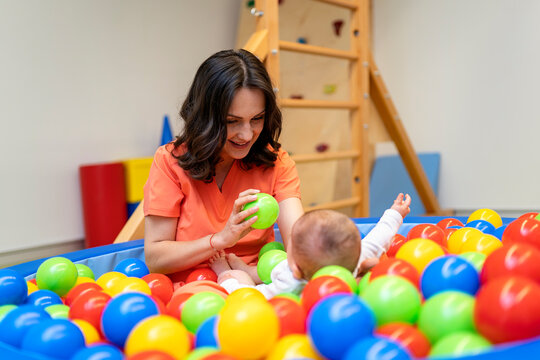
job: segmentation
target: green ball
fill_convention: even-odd
[[[477,333],[465,331],[454,332],[443,337],[433,345],[428,356],[435,356],[454,357],[474,355],[484,352],[491,348],[492,346],[489,341]]]
[[[54,319],[68,319],[68,314],[70,309],[69,306],[62,304],[53,304],[53,305],[46,306],[44,310]]]
[[[0,322],[7,314],[7,313],[19,306],[12,304],[7,304],[5,305],[0,306]]]
[[[275,250],[270,250],[264,253],[259,260],[257,266],[257,272],[260,278],[263,283],[268,284],[272,282],[271,277],[271,273],[275,266],[279,263],[287,258],[287,253],[282,250],[273,249]]]
[[[312,279],[322,276],[328,275],[337,277],[341,279],[348,284],[350,288],[352,293],[357,293],[358,289],[358,285],[355,278],[349,270],[341,266],[337,265],[329,265],[322,268],[315,272],[315,273],[312,277]]]
[[[258,218],[252,226],[253,228],[258,229],[265,229],[271,227],[276,221],[278,217],[279,213],[279,206],[275,198],[268,194],[264,193],[256,193],[257,200],[245,204],[242,210],[246,210],[254,206],[258,206],[259,210],[254,214],[247,217],[246,220],[247,220],[256,215]]]
[[[478,252],[465,252],[458,255],[459,257],[463,258],[472,264],[479,273],[481,272],[484,263],[487,256],[485,254]]]
[[[207,356],[208,355],[213,354],[219,352],[219,349],[214,347],[208,346],[202,346],[204,347],[199,347],[192,350],[185,359],[186,360],[200,360]]]
[[[62,257],[54,257],[46,260],[39,266],[36,275],[36,282],[39,289],[51,290],[60,296],[65,296],[75,284],[78,277],[78,270],[74,263],[69,259]]]
[[[420,311],[418,321],[418,327],[426,336],[432,345],[445,336],[458,331],[465,331],[476,332],[474,327],[473,316],[473,311],[475,300],[473,296],[459,291],[445,291],[437,294],[428,299],[423,305]]]
[[[78,277],[87,277],[92,279],[95,280],[95,276],[92,270],[87,265],[81,264],[75,264],[78,273]]]
[[[261,256],[266,252],[270,250],[280,250],[285,251],[284,246],[281,242],[276,241],[272,241],[272,242],[267,243],[260,249],[258,257],[260,259]]]
[[[301,303],[301,299],[300,296],[292,292],[288,292],[284,293],[281,293],[273,297],[276,298],[288,298],[300,304]]]
[[[364,289],[361,296],[369,306],[374,313],[378,326],[393,322],[401,322],[414,324],[417,319],[421,304],[421,297],[417,288],[410,281],[398,276],[381,276],[372,280]]]
[[[363,295],[362,294],[365,289],[369,284],[371,275],[371,272],[368,272],[362,277],[358,284],[357,290],[357,294],[359,295]]]
[[[216,293],[207,291],[203,291],[190,296],[184,303],[181,313],[181,321],[191,333],[195,334],[201,324],[209,318],[218,314],[221,309],[225,304],[225,301],[223,297]]]

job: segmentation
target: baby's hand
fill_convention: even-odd
[[[403,218],[410,212],[411,197],[407,193],[404,197],[404,193],[400,193],[394,201],[393,206],[392,204],[391,209],[393,209],[399,212]]]

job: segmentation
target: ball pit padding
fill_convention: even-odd
[[[425,208],[399,155],[378,156],[375,162],[370,181],[370,216],[379,216],[390,206],[391,206],[396,195],[401,192],[410,194],[413,200],[410,207],[411,210],[410,215],[421,215],[425,213]],[[440,153],[419,153],[418,157],[430,184],[436,196],[438,195]]]

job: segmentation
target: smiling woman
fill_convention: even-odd
[[[244,50],[225,50],[212,55],[199,67],[180,113],[185,123],[183,131],[175,141],[159,148],[156,152],[144,193],[145,235],[145,252],[146,262],[151,271],[168,274],[176,282],[183,281],[194,267],[208,266],[208,260],[218,252],[224,251],[229,254],[227,258],[231,268],[246,271],[259,283],[255,265],[259,250],[267,243],[274,240],[274,229],[252,229],[256,216],[246,219],[257,211],[257,206],[242,211],[243,205],[256,199],[256,194],[260,192],[271,194],[278,201],[280,214],[277,221],[284,244],[287,246],[293,224],[303,213],[300,197],[298,176],[294,162],[278,142],[282,124],[282,116],[277,104],[271,81],[262,63],[252,54]]]

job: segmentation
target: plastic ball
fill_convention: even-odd
[[[51,318],[56,319],[68,319],[69,310],[69,306],[62,304],[53,304],[55,305],[50,305],[44,308],[44,310],[50,314]]]
[[[317,271],[313,274],[312,279],[317,277],[326,275],[339,277],[343,280],[350,286],[351,292],[356,293],[358,285],[356,279],[349,270],[341,266],[337,265],[329,265],[323,267]]]
[[[113,271],[122,273],[129,277],[136,277],[141,278],[146,275],[150,273],[148,268],[144,261],[137,258],[128,258],[121,261],[114,267]]]
[[[26,300],[26,304],[38,306],[45,308],[45,307],[56,304],[63,304],[61,297],[54,292],[50,290],[38,290],[29,295]]]
[[[421,304],[421,298],[418,289],[409,281],[403,278],[396,276],[382,276],[372,280],[363,292],[361,296],[373,311],[378,326],[393,322],[398,322],[413,323],[416,321]]]
[[[23,339],[28,330],[43,321],[50,319],[50,315],[41,307],[30,305],[22,305],[6,313],[1,323],[0,340],[1,341],[15,347],[20,347]]]
[[[283,292],[285,293],[281,293],[275,296],[274,297],[274,298],[279,297],[279,298],[282,297],[290,299],[298,303],[301,303],[301,299],[300,296],[295,293],[291,292]]]
[[[472,295],[476,294],[480,285],[480,280],[479,275],[474,266],[464,259],[454,255],[448,255],[434,260],[426,267],[420,281],[422,294],[427,299],[436,294],[445,291],[452,290],[461,291]]]
[[[410,356],[406,350],[405,350],[399,345],[390,339],[384,337],[368,336],[352,345],[350,349],[348,349],[342,360],[372,359],[382,359],[405,360],[410,360]]]
[[[225,305],[220,313],[217,325],[217,329],[218,341],[223,352],[241,359],[257,359],[267,355],[274,346],[277,341],[279,334],[279,320],[272,306],[266,302],[254,297],[249,297],[240,303],[235,302]]]
[[[38,290],[40,290],[39,289],[35,283],[30,281],[26,281],[27,286],[28,290],[28,295]]]
[[[258,255],[258,259],[259,258],[265,253],[270,250],[280,250],[285,251],[285,249],[283,243],[276,241],[273,241],[266,243],[260,250]]]
[[[478,273],[480,273],[487,256],[484,254],[479,252],[473,251],[471,252],[464,252],[458,255],[460,257],[466,260],[474,266]]]
[[[28,287],[26,281],[23,276],[16,271],[11,269],[0,269],[0,306],[9,304],[18,305],[24,303],[27,297],[28,293]]]
[[[90,289],[90,290],[82,294],[72,301],[69,312],[69,319],[81,319],[87,321],[99,331],[101,332],[101,317],[106,304],[111,300],[111,296],[102,291]]]
[[[280,250],[269,250],[262,255],[257,264],[257,272],[260,278],[263,283],[268,284],[272,282],[271,273],[275,266],[287,258],[287,252]]]
[[[396,254],[396,258],[404,260],[408,262],[415,267],[420,275],[429,262],[436,258],[444,255],[444,252],[440,245],[432,240],[419,238],[410,240],[401,247]]]
[[[145,282],[142,278],[136,277],[128,277],[121,279],[115,283],[112,287],[108,289],[108,293],[113,297],[117,295],[122,293],[135,292],[142,293],[147,295],[151,295],[151,290],[147,282]]]
[[[252,226],[253,228],[258,229],[265,229],[271,227],[276,221],[278,217],[279,213],[279,206],[275,198],[268,194],[264,193],[256,193],[257,200],[250,202],[243,206],[242,210],[246,210],[251,208],[255,206],[259,206],[259,210],[254,214],[245,218],[247,220],[256,215],[258,218]]]
[[[392,239],[389,248],[385,254],[389,257],[395,257],[395,255],[399,249],[404,243],[408,241],[408,239],[404,236],[400,234],[395,234]]]
[[[323,299],[331,295],[341,293],[351,293],[350,287],[346,282],[339,278],[334,276],[322,276],[310,280],[305,286],[301,294],[301,303],[306,313],[309,314],[314,305]]]
[[[495,226],[489,222],[485,220],[474,220],[469,222],[464,226],[466,227],[470,227],[475,228],[481,231],[486,234],[493,234],[495,231]]]
[[[487,257],[484,263],[481,274],[481,279],[483,283],[493,280],[493,279],[510,275],[522,276],[531,279],[540,285],[540,251],[535,247],[525,243],[516,243],[504,246],[496,250]]]
[[[210,268],[198,268],[194,270],[187,276],[186,280],[186,284],[194,281],[203,280],[207,280],[217,282],[218,277],[216,273]]]
[[[188,354],[188,356],[184,359],[187,360],[200,360],[204,359],[208,355],[218,353],[219,349],[215,347],[199,347],[201,348],[196,348]]]
[[[375,321],[374,314],[366,303],[360,298],[353,294],[335,294],[324,299],[314,307],[312,311],[308,316],[307,323],[308,335],[313,345],[322,356],[329,359],[341,359],[349,348],[356,342],[372,333],[375,325]]]
[[[462,246],[466,241],[470,239],[479,237],[483,235],[481,231],[475,228],[467,227],[462,228],[458,229],[449,236],[448,241],[448,251],[453,254],[459,254]]]
[[[397,323],[388,323],[378,328],[374,333],[382,337],[386,337],[398,343],[409,351],[412,356],[416,358],[422,358],[428,355],[431,346],[426,336],[417,328],[411,324],[395,322]]]
[[[102,314],[101,323],[101,328],[106,338],[114,344],[120,347],[124,346],[127,336],[137,323],[144,319],[159,313],[156,303],[147,295],[139,293],[123,293],[113,298],[105,307]]]
[[[268,360],[284,360],[307,359],[311,359],[316,360],[321,359],[314,349],[310,342],[308,337],[304,334],[291,334],[280,338],[275,346],[265,359]]]
[[[41,322],[30,328],[25,334],[21,344],[21,349],[58,359],[69,359],[79,350],[85,346],[85,342],[83,334],[77,326],[68,320],[64,319],[50,319]]]
[[[300,303],[289,298],[283,297],[274,297],[268,301],[275,311],[280,323],[280,337],[282,337],[291,334],[304,334],[306,331],[306,314],[304,309]]]
[[[495,211],[490,209],[482,208],[484,209],[479,209],[475,211],[468,217],[467,222],[468,223],[478,220],[483,220],[488,222],[494,226],[494,228],[500,227],[503,224],[502,219],[499,214]]]
[[[96,281],[97,284],[106,292],[110,290],[116,283],[122,279],[124,279],[128,276],[123,273],[115,271],[110,271],[112,272],[107,272],[101,275]]]
[[[218,346],[216,335],[217,321],[217,315],[210,317],[203,321],[198,328],[195,335],[195,348],[206,347],[210,347],[217,348]]]
[[[181,294],[173,295],[171,299],[166,306],[166,314],[175,318],[179,320],[181,320],[181,312],[184,305],[187,299],[188,299],[194,294],[190,293],[179,293]]]
[[[482,234],[481,236],[475,237],[467,240],[463,243],[461,249],[460,247],[459,253],[465,252],[469,252],[473,251],[480,252],[486,255],[488,255],[503,245],[501,241],[492,235],[486,234]]]
[[[407,239],[409,240],[421,238],[428,239],[433,241],[441,246],[445,247],[447,246],[445,233],[439,226],[432,224],[419,224],[411,228],[407,234]]]
[[[6,315],[8,313],[19,306],[11,304],[7,304],[5,305],[1,305],[0,308],[0,322]]]
[[[50,290],[61,296],[65,296],[75,284],[78,276],[78,270],[74,263],[69,259],[62,257],[54,257],[46,260],[39,266],[36,275],[36,281],[39,288]]]
[[[376,265],[371,269],[371,275],[370,279],[373,280],[381,276],[389,275],[393,275],[402,277],[410,281],[415,287],[419,287],[419,276],[418,272],[415,267],[406,261],[400,259],[392,258],[388,258],[382,260]]]
[[[203,291],[193,295],[188,299],[186,301],[182,309],[181,316],[181,321],[190,332],[194,334],[202,323],[207,319],[218,314],[221,309],[225,304],[225,300],[220,295],[210,292]]]
[[[445,291],[437,294],[425,301],[420,311],[418,319],[418,328],[425,334],[432,344],[436,343],[441,338],[451,333],[458,331],[474,331],[473,313],[473,309],[475,305],[475,298],[468,294],[456,291]]]
[[[101,338],[99,333],[93,325],[86,321],[81,319],[74,319],[72,320],[71,320],[79,329],[82,333],[84,337],[85,341],[86,346],[99,342]]]
[[[75,264],[75,265],[77,269],[78,277],[85,277],[95,280],[95,276],[91,268],[84,264],[78,263],[79,264]]]
[[[151,273],[142,277],[142,278],[148,285],[151,291],[152,296],[159,298],[164,304],[168,304],[172,297],[174,291],[174,287],[171,279],[167,276],[163,274],[157,273]]]
[[[490,342],[480,335],[474,332],[461,331],[446,335],[434,344],[429,354],[432,357],[455,357],[476,355],[489,350],[492,346]]]
[[[133,355],[126,358],[126,360],[177,360],[173,356],[162,351],[154,350],[147,350]]]
[[[457,226],[462,227],[464,226],[463,222],[458,219],[449,217],[450,218],[445,218],[439,221],[437,224],[441,229],[445,229],[451,226]]]
[[[371,272],[368,272],[362,277],[358,283],[358,295],[362,295],[363,292],[368,285],[370,281],[371,277]]]
[[[81,350],[77,351],[71,360],[105,360],[103,359],[112,360],[125,360],[124,353],[116,347],[112,345],[106,344],[101,344],[97,343],[88,347],[80,349]]]
[[[540,289],[540,285],[529,279],[516,276],[509,276],[495,279],[485,284],[479,291],[476,297],[476,304],[474,308],[474,318],[477,331],[493,343],[500,343],[531,338],[540,335]]]
[[[503,233],[502,240],[503,244],[509,244],[517,242],[523,243],[527,243],[534,246],[540,250],[540,221],[535,219],[519,218],[509,223]]]
[[[507,226],[508,225],[503,225],[503,226],[496,228],[494,232],[493,231],[493,235],[497,238],[502,241],[502,237],[505,230]]]
[[[74,300],[78,297],[90,290],[95,290],[100,291],[102,290],[101,286],[96,283],[90,282],[89,283],[85,283],[79,284],[73,287],[67,294],[64,299],[67,306],[71,305]]]

